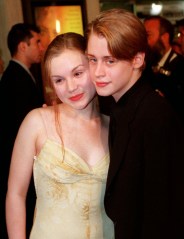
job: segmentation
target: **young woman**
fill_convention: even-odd
[[[37,198],[33,227],[31,232],[30,239],[38,239],[42,238],[47,239],[91,239],[109,239],[114,238],[113,222],[107,217],[104,208],[103,203],[106,179],[109,162],[108,145],[108,130],[109,122],[108,117],[100,114],[98,107],[95,88],[90,78],[88,68],[88,61],[84,53],[86,48],[84,37],[75,33],[67,33],[58,36],[51,42],[45,54],[44,63],[45,75],[53,90],[53,95],[52,100],[56,101],[60,100],[60,103],[44,108],[39,108],[32,111],[26,116],[19,130],[16,140],[13,152],[10,171],[6,204],[7,214],[7,223],[9,239],[25,239],[25,226],[26,222],[25,207],[26,194],[33,169]]]

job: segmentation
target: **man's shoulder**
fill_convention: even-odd
[[[29,73],[19,64],[13,61],[10,61],[8,65],[3,73],[2,77],[1,78],[1,82],[7,81],[13,79],[17,78],[15,77],[18,76],[19,78],[19,80],[22,76],[24,76],[22,77],[29,76]]]
[[[15,61],[11,60],[10,61],[6,69],[8,70],[6,71],[14,70],[12,71],[17,71],[20,72],[18,71],[27,72],[22,65]]]

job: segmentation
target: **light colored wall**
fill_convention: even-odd
[[[0,55],[1,55],[6,67],[10,59],[10,56],[9,51],[7,47],[7,35],[12,25],[13,25],[19,22],[23,22],[23,18],[21,0],[0,0],[0,24],[1,22],[0,31]],[[94,19],[97,14],[99,13],[100,9],[99,0],[86,0],[87,16],[87,21],[89,22]]]
[[[1,22],[0,31],[0,53],[5,64],[5,68],[6,67],[10,58],[9,49],[8,51],[7,44],[7,35],[12,25],[13,25],[19,22],[23,22],[22,8],[21,4],[21,0],[0,0],[0,24]]]
[[[100,11],[100,7],[99,0],[86,0],[87,16],[87,21],[90,22],[93,20]]]

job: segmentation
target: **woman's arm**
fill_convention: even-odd
[[[10,239],[26,239],[26,197],[31,177],[32,173],[33,165],[33,158],[36,153],[36,148],[35,148],[37,136],[37,127],[35,124],[35,115],[35,110],[34,112],[29,113],[24,120],[21,125],[18,133],[16,138],[11,161],[9,177],[8,182],[8,187],[6,199],[6,218],[8,234]]]

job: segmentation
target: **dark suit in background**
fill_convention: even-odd
[[[162,67],[156,68],[158,67],[153,67],[155,73],[155,77],[153,82],[152,80],[152,84],[154,88],[160,90],[168,101],[179,115],[183,121],[184,123],[184,58],[183,56],[176,53],[172,50],[171,50]]]
[[[4,213],[5,205],[5,200],[6,194],[9,169],[12,151],[15,139],[20,125],[22,121],[28,112],[33,109],[42,106],[43,102],[42,89],[40,89],[36,82],[35,83],[30,74],[19,64],[16,62],[11,60],[9,64],[4,73],[0,82],[0,165],[1,163],[0,170],[1,198],[0,205],[1,209],[0,220],[0,238],[4,239],[8,238],[6,234],[5,217]],[[31,228],[34,209],[35,203],[35,195],[33,181],[30,186],[27,198],[27,232],[29,232]]]

